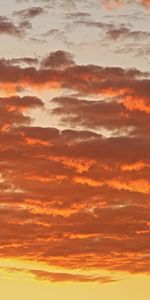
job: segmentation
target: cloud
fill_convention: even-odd
[[[17,125],[23,124],[30,121],[30,118],[22,114],[22,112],[30,109],[36,107],[42,107],[43,105],[42,101],[36,97],[26,96],[22,98],[21,98],[17,96],[11,96],[13,97],[5,98],[0,98],[1,115],[0,126],[0,131],[6,131],[13,126],[19,124]]]
[[[52,282],[66,282],[70,281],[82,283],[85,282],[83,283],[97,282],[102,284],[107,283],[113,282],[116,280],[112,278],[106,276],[100,277],[102,276],[92,276],[76,274],[64,273],[55,273],[43,271],[37,270],[32,271],[32,273],[35,277],[36,278],[43,281],[44,280]]]
[[[121,101],[115,101],[115,99],[109,101],[105,100],[86,100],[70,97],[59,97],[52,99],[56,106],[52,112],[61,117],[60,118],[64,125],[69,124],[72,126],[77,126],[81,128],[102,129],[106,129],[110,131],[114,132],[114,134],[123,134],[123,132],[128,135],[134,135],[132,134],[140,135],[144,133],[148,135],[149,127],[149,119],[150,119],[148,107],[144,109],[143,104],[140,100],[132,98],[131,96],[129,100]]]
[[[150,3],[150,1],[148,0],[141,0],[141,3],[147,7],[149,7]]]
[[[106,32],[106,38],[113,40],[116,40],[114,41],[121,39],[135,39],[133,40],[142,39],[146,39],[150,37],[150,33],[149,32],[139,31],[132,31],[129,29],[125,27],[120,27],[122,28],[114,29],[116,28],[112,29],[111,29]]]
[[[7,63],[11,65],[19,65],[24,64],[28,66],[33,66],[38,65],[39,62],[38,59],[33,57],[34,58],[30,57],[24,57],[20,58],[13,58],[9,60],[7,60]]]
[[[108,10],[109,10],[120,7],[120,6],[126,2],[126,0],[110,0],[106,1],[108,0],[103,0],[102,3],[103,4],[105,9]]]
[[[24,273],[24,274],[33,276],[36,280],[45,281],[56,283],[68,282],[87,283],[94,283],[96,282],[100,284],[102,284],[111,283],[119,280],[114,277],[108,276],[100,276],[93,274],[95,275],[88,275],[77,273],[57,272],[53,272],[35,269],[26,269],[10,267],[0,267],[0,271],[3,272],[10,274],[17,273]]]
[[[130,0],[129,1],[123,0],[104,0],[103,3],[104,7],[108,10],[120,7],[121,5],[130,4],[133,2]],[[150,6],[150,1],[148,0],[136,0],[136,4],[142,5],[145,8],[149,8]]]
[[[10,20],[6,17],[0,16],[0,32],[1,36],[2,34],[15,36],[19,37],[22,36],[24,27],[24,25],[22,29],[21,26],[18,26],[16,25]]]
[[[111,30],[114,25],[112,23],[108,23],[99,21],[83,20],[76,20],[76,25],[81,25],[79,26],[83,25],[88,27],[95,28],[103,30]]]
[[[41,7],[32,7],[18,11],[15,11],[14,14],[15,15],[21,18],[26,19],[28,19],[26,20],[34,18],[44,13],[45,12],[43,8]]]
[[[88,132],[68,131],[60,133],[57,129],[45,128],[27,127],[22,126],[5,131],[1,135],[1,161],[0,166],[1,176],[1,221],[5,229],[1,231],[1,255],[7,257],[19,257],[31,259],[36,259],[60,266],[71,267],[98,267],[107,268],[111,270],[127,270],[132,272],[147,271],[147,265],[143,255],[149,252],[147,236],[149,231],[149,223],[148,201],[149,195],[148,184],[149,180],[146,168],[134,170],[127,169],[122,172],[122,165],[126,164],[130,165],[132,161],[137,161],[145,158],[145,164],[149,156],[147,140],[143,141],[135,138],[112,138],[108,139]],[[58,281],[63,280],[79,280],[79,278],[69,277],[42,273],[40,278]],[[136,267],[130,263],[130,259],[136,263]],[[89,278],[81,278],[82,282]],[[122,261],[122,252],[124,252]]]
[[[11,65],[6,61],[4,59],[0,61],[1,70],[0,75],[0,84],[2,89],[6,89],[6,86],[15,89],[18,84],[26,88],[31,87],[36,89],[47,88],[49,89],[54,88],[58,88],[67,89],[87,95],[97,95],[123,97],[128,100],[128,97],[139,99],[141,103],[140,106],[142,111],[142,102],[143,104],[143,110],[147,110],[147,103],[149,95],[149,74],[145,72],[145,73],[135,69],[125,69],[114,67],[104,67],[92,65],[76,65],[73,61],[69,54],[62,51],[56,51],[51,54],[41,62],[43,67],[38,69],[34,67],[22,68],[19,66],[15,66]]]
[[[55,52],[51,52],[47,57],[43,59],[41,63],[43,69],[44,68],[61,69],[62,69],[73,66],[74,64],[73,58],[71,54],[67,52],[60,50],[59,50]]]
[[[32,120],[34,109],[39,108],[42,117],[42,111],[45,107],[44,100],[31,96],[20,97],[16,96],[6,96],[0,98],[1,117],[0,122],[0,189],[1,193],[0,214],[0,224],[2,229],[0,233],[1,258],[23,258],[70,269],[67,274],[56,272],[55,274],[41,270],[33,270],[32,275],[37,278],[50,281],[103,282],[113,280],[99,276],[76,274],[72,271],[77,268],[91,270],[92,268],[125,271],[136,273],[143,272],[148,273],[149,243],[150,224],[149,219],[149,200],[150,186],[149,171],[150,165],[149,112],[149,73],[140,71],[136,69],[111,68],[92,65],[76,65],[71,56],[67,52],[57,51],[40,60],[43,67],[23,67],[15,61],[2,59],[0,63],[0,81],[2,89],[14,89],[19,87],[35,89],[56,86],[70,91],[70,96],[66,96],[55,97],[49,104],[56,107],[50,112],[50,118],[56,114],[60,121],[64,122],[63,128],[34,126]],[[110,135],[105,134],[106,129]],[[76,92],[76,97],[71,95]]]
[[[78,19],[82,19],[87,18],[91,16],[91,14],[86,12],[76,12],[74,13],[68,13],[64,14],[64,16],[67,20],[69,18],[72,19],[76,19],[74,20]]]

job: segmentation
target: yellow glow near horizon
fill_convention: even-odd
[[[47,300],[51,299],[56,300],[62,299],[69,300],[90,300],[92,299],[97,300],[101,299],[108,300],[144,300],[149,300],[150,298],[149,280],[148,276],[133,275],[128,279],[123,280],[119,282],[112,283],[106,284],[84,283],[54,283],[35,281],[28,280],[26,276],[17,275],[14,279],[10,278],[4,278],[0,275],[0,289],[3,300],[11,300],[9,299],[22,300],[30,299],[43,300],[41,299]]]
[[[149,276],[142,274],[131,274],[123,272],[114,272],[102,271],[102,274],[116,274],[120,280],[113,282],[103,284],[86,282],[88,283],[68,282],[57,282],[53,283],[45,280],[36,279],[30,274],[25,273],[26,271],[31,269],[38,270],[40,269],[49,271],[60,272],[60,268],[50,267],[45,264],[33,262],[22,260],[17,260],[5,259],[0,261],[0,292],[2,296],[2,300],[8,300],[12,299],[19,300],[33,299],[40,300],[50,300],[48,299],[57,300],[61,299],[70,300],[90,300],[92,299],[97,300],[101,299],[108,300],[148,300],[150,299]],[[24,268],[25,272],[9,272],[4,268],[20,268]],[[63,273],[68,271],[63,269]],[[100,272],[98,269],[96,273]]]

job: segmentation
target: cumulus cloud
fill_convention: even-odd
[[[59,50],[55,52],[52,52],[46,57],[42,60],[41,64],[43,68],[61,69],[64,68],[62,69],[73,66],[74,64],[73,58],[71,54],[67,52],[60,50]]]

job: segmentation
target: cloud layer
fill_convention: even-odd
[[[44,101],[36,97],[27,96],[23,97],[9,96],[0,98],[1,113],[0,128],[1,132],[0,141],[0,164],[1,214],[0,253],[1,257],[25,258],[68,268],[104,268],[110,270],[134,272],[149,272],[149,236],[150,232],[149,209],[150,182],[149,178],[150,158],[150,150],[149,127],[150,123],[149,88],[149,74],[134,69],[110,68],[90,65],[86,66],[76,65],[69,54],[58,51],[43,59],[40,69],[33,67],[24,68],[20,65],[14,66],[12,61],[1,60],[1,70],[0,77],[1,85],[15,90],[18,85],[27,88],[59,87],[69,89],[72,93],[76,92],[80,96],[56,97],[49,102],[56,106],[49,114],[57,114],[64,125],[64,130],[56,128],[33,126],[29,112],[37,107],[41,109],[41,115],[44,107]],[[37,277],[54,281],[64,280],[85,281],[98,281],[99,278],[68,277],[58,274],[47,274],[39,272],[32,272]],[[70,124],[70,129],[65,129],[66,124]]]
[[[95,0],[79,1],[70,0],[48,1],[17,0],[10,8],[6,1],[6,7],[0,4],[1,15],[0,20],[1,54],[0,61],[0,241],[0,260],[22,261],[21,267],[0,264],[0,272],[24,274],[32,279],[56,283],[72,282],[85,283],[111,283],[120,280],[116,274],[133,273],[150,273],[150,217],[150,134],[150,102],[149,41],[150,37],[149,26],[149,15],[150,1],[143,0],[131,1],[119,0],[99,1]],[[31,265],[23,266],[23,261],[29,261]]]

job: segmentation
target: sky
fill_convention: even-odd
[[[150,300],[150,120],[150,0],[0,0],[0,229],[0,293],[3,300],[50,300],[100,300]]]

